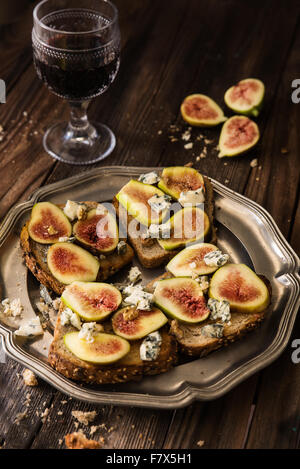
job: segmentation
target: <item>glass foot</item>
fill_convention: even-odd
[[[62,122],[54,125],[47,130],[43,139],[43,144],[46,151],[54,158],[64,163],[76,165],[86,165],[94,163],[104,159],[112,152],[116,144],[115,134],[105,125],[93,122],[87,126],[82,135],[76,129],[71,127],[67,122]]]

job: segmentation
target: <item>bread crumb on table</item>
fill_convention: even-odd
[[[91,440],[87,438],[86,437],[82,432],[73,432],[75,433],[65,435],[65,444],[68,449],[100,449],[101,446],[100,443],[95,440]]]
[[[200,447],[202,447],[204,445],[205,441],[204,440],[200,440],[197,442],[197,446]]]
[[[254,159],[252,159],[250,163],[250,166],[253,168],[258,166],[258,159],[256,158]]]
[[[23,379],[26,386],[30,386],[33,387],[38,385],[38,383],[37,379],[35,375],[31,370],[27,369],[25,369],[23,373]]]
[[[88,425],[94,420],[97,414],[97,412],[95,411],[88,412],[78,411],[74,410],[73,412],[72,410],[72,416],[82,424],[87,426]]]

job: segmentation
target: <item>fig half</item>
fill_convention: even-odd
[[[202,187],[205,191],[205,186],[203,178],[201,174],[194,168],[188,167],[174,166],[176,167],[169,167],[164,169],[162,173],[161,178],[158,184],[158,187],[165,192],[175,199],[179,199],[181,192],[194,191]]]
[[[72,227],[68,219],[65,215],[62,210],[55,205],[49,202],[39,202],[33,206],[28,227],[29,236],[35,241],[42,244],[52,244],[58,242],[60,237],[70,237],[72,232]]]
[[[168,211],[167,209],[159,212],[152,210],[148,200],[155,196],[164,197],[164,192],[152,185],[147,184],[134,180],[130,180],[120,191],[116,196],[117,199],[122,206],[126,209],[129,214],[135,218],[142,224],[148,226],[151,224],[160,224],[165,218]]]
[[[250,78],[239,81],[236,85],[229,88],[226,92],[224,98],[226,105],[235,112],[241,114],[257,117],[260,111],[264,97],[265,92],[265,88],[263,83],[261,80]]]
[[[168,319],[158,308],[152,307],[151,311],[134,310],[136,308],[132,308],[133,312],[137,312],[137,316],[132,319],[126,319],[126,313],[128,308],[121,309],[115,313],[112,319],[112,324],[114,332],[118,335],[128,340],[136,340],[142,338],[155,331],[159,329],[167,323]]]
[[[86,219],[78,221],[73,225],[73,233],[78,241],[84,245],[89,246],[102,253],[113,251],[117,246],[119,241],[118,226],[115,217],[107,211],[101,214],[96,214],[96,209],[93,209],[88,212]]]
[[[227,119],[224,115],[223,111],[217,104],[217,103],[207,96],[202,94],[194,94],[186,97],[182,103],[180,108],[183,119],[191,125],[194,126],[208,127],[217,125],[223,122]]]
[[[219,300],[225,300],[229,302],[231,310],[233,311],[249,313],[250,312],[257,313],[266,309],[270,301],[270,297],[268,289],[263,281],[247,266],[243,264],[228,264],[218,269],[212,277],[209,290],[209,297]]]
[[[54,277],[63,284],[69,284],[75,281],[94,281],[96,280],[100,264],[98,260],[94,256],[84,249],[74,244],[67,242],[60,243],[54,244],[48,249],[47,258],[47,262],[49,269]]]
[[[222,128],[219,141],[219,145],[220,151],[218,155],[219,159],[225,156],[236,156],[247,151],[251,148],[258,142],[260,135],[257,124],[247,117],[243,116],[233,116],[225,122]]]
[[[109,284],[93,282],[80,282],[76,281],[66,287],[61,298],[64,303],[82,318],[87,321],[100,321],[106,317],[118,308],[122,300],[122,296],[118,289]]]
[[[210,313],[201,289],[199,285],[195,280],[188,278],[172,278],[159,281],[154,292],[154,301],[156,305],[170,316],[183,322],[190,323],[197,323],[206,319]]]
[[[209,266],[205,263],[203,259],[206,254],[212,251],[219,250],[215,245],[207,243],[199,243],[194,245],[193,245],[186,248],[179,253],[167,264],[166,269],[170,272],[176,277],[190,277],[194,274],[197,274],[198,276],[211,274],[217,270],[218,266]]]
[[[79,338],[79,332],[72,332],[65,334],[64,339],[65,346],[76,356],[82,360],[92,363],[99,364],[108,364],[116,362],[125,356],[130,350],[130,346],[129,342],[122,338],[115,335],[103,333],[99,333],[94,336],[93,342],[87,342],[86,340]]]
[[[176,212],[170,219],[171,233],[169,239],[158,239],[159,244],[166,250],[174,250],[193,242],[204,239],[210,231],[210,224],[208,216],[203,210],[198,207],[186,207]]]

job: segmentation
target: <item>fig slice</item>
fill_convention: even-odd
[[[228,264],[218,269],[212,277],[209,290],[209,297],[219,300],[225,300],[229,302],[231,310],[243,313],[257,313],[266,309],[270,301],[270,297],[268,289],[264,282],[247,266],[243,264]]]
[[[122,300],[122,296],[118,289],[112,285],[104,283],[90,282],[80,282],[76,281],[66,287],[61,298],[64,304],[86,321],[100,321],[106,317],[118,308]]]
[[[123,308],[115,313],[112,319],[112,324],[114,333],[128,340],[136,340],[144,337],[160,328],[167,323],[168,319],[159,309],[154,307],[149,311],[138,310],[134,307],[130,309],[133,314],[131,319],[126,319],[126,314],[128,314],[128,308]]]
[[[218,266],[209,266],[205,263],[203,259],[206,254],[212,251],[219,250],[215,245],[207,243],[199,243],[189,246],[180,252],[167,264],[166,269],[170,272],[176,277],[190,277],[194,274],[199,275],[197,276],[211,274],[217,270]]]
[[[28,226],[28,230],[30,238],[39,243],[44,244],[52,244],[58,242],[60,237],[70,237],[72,232],[72,227],[68,219],[60,208],[49,202],[39,202],[33,206],[30,220]]]
[[[169,167],[164,169],[162,173],[161,178],[158,184],[159,188],[171,196],[175,199],[179,199],[181,192],[194,191],[200,188],[205,189],[204,181],[202,176],[195,168],[187,167],[176,166],[174,167]]]
[[[239,81],[236,85],[229,88],[225,93],[224,100],[227,106],[235,112],[240,114],[244,114],[249,116],[258,117],[262,104],[264,98],[265,90],[264,84],[261,80],[250,78]]]
[[[219,141],[219,145],[220,151],[218,155],[219,159],[225,156],[235,156],[245,152],[254,146],[258,142],[260,135],[257,124],[247,117],[243,116],[233,116],[225,122],[222,128]]]
[[[177,212],[170,218],[171,234],[169,239],[158,239],[159,244],[166,250],[174,250],[199,240],[203,240],[208,234],[210,230],[210,224],[208,216],[203,210],[198,207],[185,207]]]
[[[92,363],[99,364],[111,364],[123,358],[130,350],[130,345],[128,341],[116,335],[103,333],[99,333],[94,336],[93,342],[89,342],[84,339],[79,338],[79,332],[73,331],[75,332],[70,332],[64,335],[64,342],[66,347],[76,356],[82,360]]]
[[[118,226],[117,225],[116,218],[110,213],[106,211],[98,215],[96,209],[93,209],[88,212],[86,219],[78,221],[73,225],[73,233],[77,240],[84,245],[88,246],[102,253],[111,252],[117,247],[119,240]]]
[[[166,217],[168,209],[157,212],[153,210],[148,202],[149,199],[156,196],[161,197],[165,196],[164,192],[152,185],[147,184],[134,180],[130,180],[120,191],[116,196],[117,199],[122,206],[126,209],[128,213],[139,221],[143,225],[150,226],[150,224],[160,224]]]
[[[94,256],[84,249],[74,244],[67,242],[60,243],[54,244],[48,249],[47,258],[47,263],[50,271],[55,278],[64,284],[70,284],[75,281],[95,281],[97,276],[100,264],[98,260]]]
[[[224,115],[223,111],[217,104],[217,103],[207,96],[202,94],[193,94],[186,97],[182,103],[180,108],[183,119],[188,123],[193,126],[206,127],[215,126],[223,122],[227,119]]]
[[[203,321],[209,316],[210,312],[206,304],[206,301],[202,291],[199,285],[195,280],[188,278],[172,278],[168,279],[160,280],[157,285],[154,292],[154,301],[156,305],[168,315],[183,322],[190,323],[197,323]]]

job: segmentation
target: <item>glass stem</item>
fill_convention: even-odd
[[[70,106],[70,120],[68,126],[68,132],[72,139],[93,139],[97,137],[95,128],[89,123],[87,113],[87,109],[89,105],[90,101],[89,100],[85,101],[75,101],[69,102]]]

